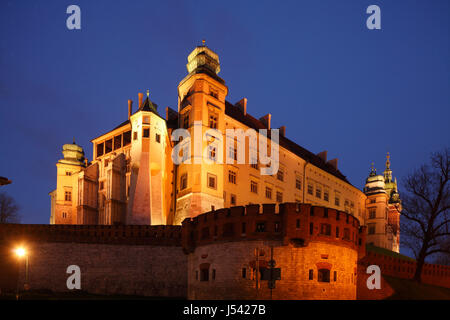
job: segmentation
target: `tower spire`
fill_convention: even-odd
[[[376,174],[376,169],[374,167],[374,162],[372,162],[371,165],[371,170],[369,176],[375,176]]]
[[[385,183],[386,182],[391,182],[392,180],[392,172],[390,168],[390,156],[389,152],[387,152],[386,159],[386,168],[384,172]]]

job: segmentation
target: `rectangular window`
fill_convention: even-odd
[[[230,204],[232,205],[236,205],[236,195],[232,194],[230,196]]]
[[[272,199],[272,189],[268,187],[266,187],[265,194],[267,199]]]
[[[212,269],[212,280],[215,280],[216,276],[216,270],[214,269]]]
[[[209,281],[209,269],[205,268],[204,268],[200,270],[200,281]]]
[[[242,224],[242,228],[241,232],[242,234],[246,234],[246,224],[244,221]]]
[[[308,194],[313,195],[313,185],[309,184],[308,185],[307,190]]]
[[[296,189],[301,190],[301,179],[300,178],[296,178]]]
[[[210,160],[215,161],[216,161],[216,147],[211,145],[209,145],[208,148],[209,149],[208,156]]]
[[[126,146],[130,144],[131,142],[131,131],[128,131],[123,134],[123,146]]]
[[[187,188],[187,173],[183,174],[182,174],[180,178],[180,190],[183,190]]]
[[[157,143],[161,143],[160,142],[161,137],[160,134],[156,134],[155,136],[155,140]]]
[[[281,169],[279,169],[277,173],[277,179],[281,181],[284,181],[284,171]]]
[[[71,172],[67,171],[65,173],[66,176],[71,176]]]
[[[210,115],[209,118],[209,127],[215,129],[217,129],[217,116],[215,115]]]
[[[309,272],[309,280],[313,280],[314,273],[313,269],[310,269]]]
[[[138,138],[137,132],[133,132],[133,140],[137,140]]]
[[[275,232],[279,232],[280,230],[280,223],[279,222],[275,222],[274,226],[274,230]]]
[[[278,192],[277,190],[276,197],[276,201],[281,203],[282,201],[283,203],[283,196],[282,192]]]
[[[247,275],[247,269],[246,268],[242,268],[242,278],[245,279],[246,279]]]
[[[336,227],[336,238],[339,238],[339,227]]]
[[[324,200],[328,202],[329,200],[329,192],[325,190],[324,193]]]
[[[335,283],[337,280],[337,271],[334,271],[334,274],[333,279]]]
[[[233,184],[234,184],[238,183],[236,181],[236,172],[229,170],[229,176],[228,174],[229,180],[229,182]]]
[[[233,160],[237,161],[237,148],[233,147],[229,147],[229,153],[228,155],[229,159],[235,159]]]
[[[300,229],[300,219],[296,219],[296,229]]]
[[[330,282],[330,270],[326,269],[319,269],[318,272],[318,281],[321,282]]]
[[[120,135],[114,137],[114,150],[116,150],[120,148],[121,148],[122,138],[122,136]]]
[[[97,144],[97,157],[102,156],[104,153],[104,143],[99,143],[101,144]]]
[[[250,188],[252,193],[256,193],[257,195],[258,191],[258,184],[256,182],[252,181],[251,182],[251,188]]]
[[[335,204],[336,206],[340,206],[340,200],[338,196],[336,196],[335,199]]]
[[[321,198],[322,194],[322,191],[320,187],[316,187],[316,196],[317,198]]]
[[[376,209],[370,209],[369,212],[369,219],[375,219],[376,217]]]
[[[71,198],[71,191],[65,191],[65,201],[69,201],[73,200]]]
[[[313,223],[310,223],[310,235],[313,235],[314,225]]]
[[[143,138],[149,138],[150,136],[150,129],[148,128],[144,128],[143,131]]]
[[[218,188],[217,187],[217,176],[209,173],[207,175],[207,179],[208,187],[214,189]]]
[[[108,139],[110,140],[105,141],[105,154],[111,152],[112,150],[112,143],[113,145],[112,139]]]

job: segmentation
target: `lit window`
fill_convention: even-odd
[[[282,192],[278,192],[277,190],[276,197],[276,201],[281,203],[282,201],[283,203],[283,196]]]
[[[236,172],[230,170],[229,173],[229,182],[235,184],[236,184]]]
[[[280,169],[279,169],[277,173],[277,179],[281,181],[284,181],[284,171]]]
[[[210,115],[209,118],[209,127],[215,129],[217,129],[217,116],[215,115]]]
[[[150,135],[150,129],[148,128],[144,128],[143,131],[143,135],[141,135],[145,138],[148,138]]]
[[[266,187],[265,194],[267,199],[271,199],[272,197],[272,189],[268,187]]]
[[[258,193],[258,184],[256,182],[252,181],[251,182],[251,192],[256,193]]]
[[[308,194],[313,195],[313,185],[312,184],[308,184],[308,186],[307,190]]]
[[[215,175],[208,173],[207,175],[207,179],[208,187],[211,188],[216,189],[217,187],[217,177]]]
[[[320,187],[317,187],[316,190],[316,196],[317,198],[321,198],[322,192]]]
[[[300,178],[296,178],[296,189],[301,190],[301,179]]]

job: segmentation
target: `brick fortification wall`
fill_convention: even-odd
[[[368,290],[366,283],[369,276],[366,272],[368,265],[376,265],[380,267],[381,274],[403,279],[412,279],[414,275],[416,267],[416,261],[411,258],[386,251],[384,249],[368,246],[366,251],[366,255],[359,261],[358,272],[358,299],[383,299],[388,297],[394,293],[393,289],[389,285],[384,279],[382,279],[381,290]],[[431,264],[425,264],[423,268],[421,277],[422,283],[427,284],[450,288],[450,266]]]
[[[187,267],[187,259],[180,244],[180,226],[110,226],[46,225],[0,225],[0,241],[4,252],[22,244],[26,247],[29,254],[29,283],[31,289],[49,289],[56,292],[68,291],[66,284],[67,279],[70,275],[66,273],[68,265],[78,265],[81,270],[81,289],[92,293],[103,294],[123,294],[165,297],[185,297],[187,289],[186,271]],[[19,282],[23,288],[25,267],[22,261],[20,268],[20,277]],[[17,260],[12,254],[5,254],[6,259]],[[9,267],[16,268],[18,262],[10,261]]]
[[[279,205],[279,213],[275,212],[275,205],[262,205],[262,212],[259,205],[222,209],[203,214],[191,220],[184,220],[182,231],[182,243],[188,255],[188,299],[270,299],[272,294],[272,299],[356,299],[356,277],[358,256],[365,252],[365,227],[360,227],[358,219],[343,212],[304,204],[285,203]],[[281,268],[281,279],[276,281],[275,288],[270,291],[267,280],[260,280],[256,286],[256,264],[263,273],[273,255],[276,264],[275,268]],[[329,282],[319,282],[319,270],[328,270]],[[255,253],[258,248],[258,263]]]

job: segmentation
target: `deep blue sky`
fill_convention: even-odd
[[[315,153],[328,149],[329,158],[339,157],[339,167],[354,185],[362,187],[373,160],[379,172],[384,169],[385,153],[390,150],[394,175],[400,178],[426,160],[431,152],[449,146],[450,92],[450,1],[341,1],[174,1],[15,1],[0,2],[0,175],[13,179],[13,184],[2,188],[20,203],[23,223],[48,223],[50,211],[49,192],[56,187],[56,161],[62,157],[61,146],[73,140],[84,147],[88,158],[92,159],[91,139],[109,130],[127,118],[127,99],[137,100],[137,93],[148,89],[161,111],[167,106],[177,109],[177,83],[187,74],[185,66],[187,55],[205,38],[209,47],[220,55],[221,75],[229,88],[228,101],[235,102],[247,96],[249,113],[257,117],[271,113],[274,126],[286,125],[288,137]],[[382,30],[366,29],[366,9],[371,3],[381,6]],[[81,7],[81,30],[71,31],[66,28],[66,7],[74,3]]]

